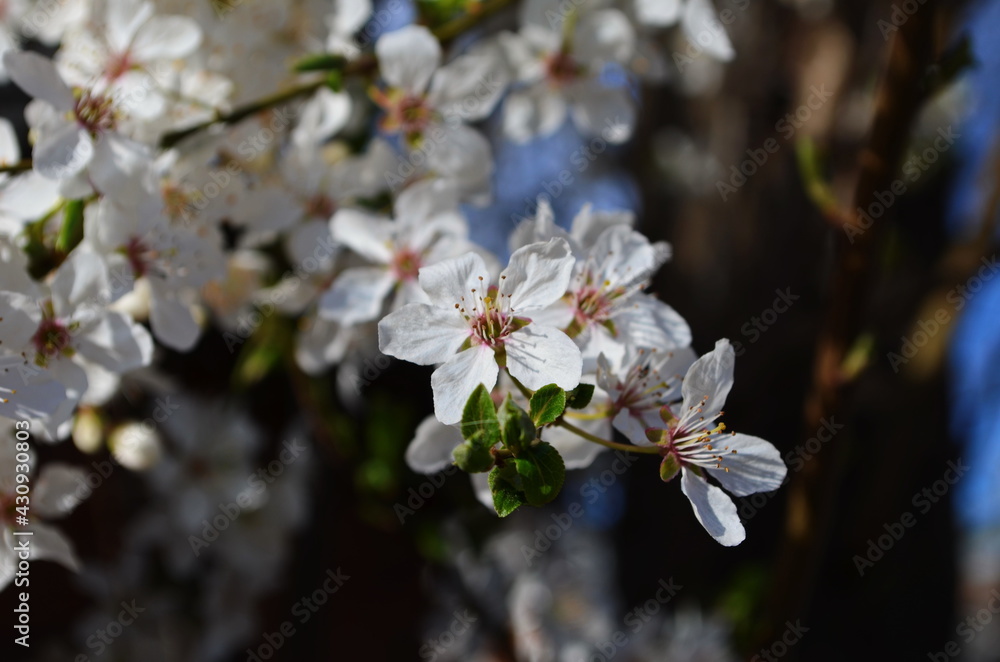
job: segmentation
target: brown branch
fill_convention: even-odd
[[[900,164],[914,119],[925,95],[920,81],[933,56],[934,20],[938,3],[930,0],[903,25],[892,41],[887,68],[877,93],[875,118],[868,143],[859,158],[859,174],[850,215],[843,228],[836,231],[837,259],[830,287],[829,304],[816,346],[812,383],[804,404],[804,436],[813,436],[825,420],[840,412],[850,380],[843,370],[844,359],[861,330],[878,250],[888,222],[887,214],[865,228],[857,211],[877,202],[875,194],[889,188]],[[837,439],[821,458],[808,463],[790,481],[784,536],[776,561],[767,620],[760,641],[769,645],[780,633],[776,630],[786,618],[806,617],[815,589],[832,520],[840,476],[849,448],[847,439]]]

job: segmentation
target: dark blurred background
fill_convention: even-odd
[[[535,198],[568,167],[574,182],[551,202],[564,226],[587,200],[600,209],[634,209],[642,232],[673,245],[673,255],[652,288],[689,320],[698,354],[723,336],[738,344],[736,383],[725,408],[728,427],[772,441],[789,459],[789,483],[775,494],[736,499],[749,535],[739,548],[722,548],[703,532],[676,484],[665,484],[642,457],[589,504],[580,489],[612,465],[612,455],[570,478],[559,501],[542,510],[520,511],[502,521],[476,501],[467,477],[442,476],[432,491],[402,457],[417,425],[430,411],[429,370],[395,363],[367,388],[363,402],[337,404],[335,374],[317,383],[279,370],[239,394],[229,387],[234,361],[220,333],[208,333],[190,355],[169,354],[163,369],[200,398],[229,398],[245,405],[264,430],[264,458],[275,456],[302,408],[315,450],[308,475],[309,517],[293,539],[288,565],[260,605],[254,632],[228,659],[245,660],[291,617],[292,605],[317,589],[329,568],[351,577],[272,659],[461,660],[715,660],[780,658],[816,661],[952,659],[947,642],[960,642],[963,660],[1000,660],[992,622],[966,642],[959,624],[986,606],[1000,574],[996,478],[1000,443],[1000,394],[994,369],[1000,350],[1000,278],[971,293],[970,279],[996,249],[1000,100],[1000,3],[834,2],[830,0],[717,1],[736,18],[727,26],[738,56],[724,66],[702,55],[671,60],[675,86],[634,85],[642,112],[634,141],[601,151],[582,172],[571,156],[587,143],[570,128],[526,146],[499,148],[495,205],[468,210],[477,239],[502,254],[514,218],[531,214]],[[854,246],[826,196],[851,211],[876,115],[895,40],[908,28],[915,36],[915,54],[929,63],[911,83],[916,104],[895,118],[906,141],[892,157],[890,180],[905,180],[906,191],[866,233],[864,283],[841,301],[841,256]],[[115,564],[125,522],[142,506],[138,478],[118,471],[62,525],[88,563]],[[60,659],[42,643],[66,641],[69,623],[93,606],[70,572],[48,563],[32,574],[33,656],[3,640],[1,659]],[[829,427],[810,425],[806,404],[816,388],[817,346],[830,327],[830,308],[847,302],[858,318],[848,337],[833,409],[821,412]],[[520,549],[576,501],[587,511],[529,568]],[[912,181],[902,166],[949,126],[961,137]],[[683,587],[634,632],[632,615],[656,595],[663,579]],[[971,468],[933,502],[920,494],[945,477],[951,460]],[[741,186],[732,175],[767,144],[778,146]],[[97,462],[66,444],[41,449],[42,459]],[[18,119],[24,98],[4,88],[4,116]],[[888,29],[895,6],[919,6],[898,29]],[[919,324],[944,309],[950,319],[930,335]],[[772,314],[779,291],[794,301],[785,313]],[[904,339],[917,343],[922,328],[927,337],[912,357],[905,355]],[[452,627],[462,612],[475,615],[474,628]],[[12,613],[14,593],[0,593],[0,612]],[[627,645],[604,646],[617,629],[627,633]],[[111,405],[143,410],[154,404],[140,399]],[[908,512],[916,522],[886,544]],[[177,587],[196,606],[197,585]],[[823,429],[836,430],[830,441],[811,442]],[[958,310],[955,287],[970,292]],[[119,659],[112,645],[101,659]],[[485,127],[498,134],[496,116]]]

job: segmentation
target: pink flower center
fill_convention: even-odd
[[[324,194],[317,194],[305,202],[304,211],[306,216],[323,220],[327,220],[333,215],[336,210],[336,206],[332,198]]]
[[[420,254],[408,248],[403,248],[394,255],[391,266],[394,274],[398,281],[411,281],[417,279],[420,267],[422,266]]]
[[[123,251],[133,273],[136,278],[142,277],[148,273],[155,257],[155,252],[146,245],[143,240],[137,237],[131,237],[123,248]]]
[[[74,112],[79,124],[92,134],[98,134],[114,129],[116,122],[116,115],[111,98],[100,94],[93,94],[88,90],[84,90],[76,103]]]
[[[573,60],[569,54],[563,51],[559,51],[548,56],[545,61],[546,77],[551,84],[555,86],[562,86],[572,82],[578,78],[583,72],[583,68]]]
[[[57,319],[44,316],[32,339],[33,344],[39,357],[44,361],[58,355],[65,355],[72,352],[70,345],[72,337],[68,327]]]
[[[602,322],[609,318],[612,311],[615,292],[608,292],[602,288],[586,287],[574,293],[575,305],[575,315],[582,322]]]
[[[456,303],[455,307],[470,325],[470,339],[473,344],[499,348],[510,334],[528,323],[526,319],[515,317],[510,305],[510,296],[499,292],[497,286],[489,286],[485,296],[476,288],[471,289],[469,297],[462,296],[460,303]],[[484,281],[483,277],[479,277],[480,281]]]
[[[472,339],[474,343],[494,347],[501,345],[513,329],[513,318],[495,309],[490,309],[473,319],[471,323],[472,333]]]
[[[105,65],[105,75],[108,80],[116,80],[132,68],[131,54],[127,50],[124,52],[111,54],[108,59]]]
[[[424,96],[407,94],[399,90],[376,90],[372,92],[372,99],[387,113],[381,122],[381,130],[391,133],[401,133],[409,142],[416,142],[420,140],[425,132],[435,119],[437,115],[433,107],[428,104]]]

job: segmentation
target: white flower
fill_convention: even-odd
[[[409,150],[419,151],[429,170],[463,183],[475,194],[492,173],[492,156],[488,141],[478,132],[463,124],[487,118],[506,87],[507,77],[501,58],[488,45],[475,52],[461,55],[444,67],[439,67],[442,56],[440,44],[430,31],[421,26],[408,26],[380,37],[375,46],[380,68],[386,87],[372,93],[374,100],[385,112],[380,125],[385,133],[400,134]],[[405,180],[407,176],[395,175],[396,180]]]
[[[52,210],[59,200],[58,185],[32,171],[12,177],[0,173],[0,234],[15,235],[21,232],[26,221],[37,219]],[[6,119],[0,118],[0,165],[12,165],[18,163],[21,157],[18,141],[11,124]]]
[[[710,0],[635,0],[635,9],[638,20],[643,24],[655,28],[671,26],[679,22],[684,34],[694,47],[702,49],[712,57],[721,61],[730,61],[734,56],[734,51],[728,36],[717,16]]]
[[[32,152],[33,169],[44,177],[60,181],[70,189],[63,194],[69,197],[82,197],[94,190],[128,200],[137,179],[141,178],[150,162],[146,149],[114,131],[121,113],[115,101],[102,86],[71,89],[61,77],[51,61],[35,53],[9,51],[3,54],[3,62],[12,80],[35,99],[26,110],[26,117],[38,136]],[[87,177],[79,177],[85,168]]]
[[[160,436],[154,428],[147,424],[131,421],[116,427],[109,436],[108,446],[118,463],[130,470],[137,471],[147,470],[159,462],[163,451]]]
[[[103,257],[112,277],[112,298],[117,299],[131,290],[141,278],[148,285],[150,325],[157,339],[166,346],[183,351],[192,348],[201,332],[187,301],[194,297],[196,290],[212,279],[222,277],[224,264],[221,249],[221,238],[216,228],[189,227],[173,222],[163,214],[167,211],[158,197],[146,196],[141,205],[132,206],[116,205],[109,197],[87,207],[85,214],[85,244]]]
[[[634,54],[636,38],[634,29],[625,14],[616,9],[591,9],[585,6],[567,13],[553,0],[529,0],[524,7],[520,33],[501,33],[500,39],[510,65],[515,70],[515,89],[506,99],[504,111],[504,132],[512,141],[525,142],[537,136],[550,134],[560,128],[569,113],[580,132],[590,136],[601,136],[610,143],[624,143],[631,135],[635,119],[635,111],[626,89],[605,87],[599,79],[604,67],[611,63],[625,66]],[[567,26],[571,26],[572,32],[564,35]]]
[[[655,349],[629,349],[621,368],[613,364],[603,352],[598,359],[597,383],[608,395],[613,426],[634,444],[647,445],[651,444],[646,436],[646,429],[661,424],[660,411],[664,403],[675,399],[679,392],[683,376],[696,359],[694,352],[686,347],[672,351],[663,351]]]
[[[735,546],[745,539],[745,531],[738,515],[736,505],[724,491],[705,480],[708,475],[716,480],[729,492],[737,496],[774,491],[783,483],[787,470],[778,450],[767,441],[750,435],[725,432],[725,425],[717,421],[723,413],[721,409],[732,386],[735,354],[728,340],[718,340],[714,350],[698,359],[687,372],[682,385],[683,400],[677,412],[665,406],[662,413],[667,429],[649,430],[651,440],[656,439],[662,450],[661,478],[668,481],[681,471],[681,489],[691,502],[696,517],[710,535],[724,546]]]
[[[46,430],[54,437],[56,428],[67,421],[73,409],[87,390],[88,380],[84,368],[73,358],[78,354],[112,372],[120,373],[149,364],[152,358],[152,341],[147,331],[125,315],[107,308],[111,290],[107,272],[100,258],[90,250],[75,249],[52,276],[47,292],[41,290],[33,292],[0,290],[0,336],[7,351],[21,354],[27,362],[21,370],[45,371],[66,388],[66,398],[46,424]]]
[[[347,326],[373,320],[380,316],[386,298],[393,294],[392,310],[409,303],[428,302],[417,282],[418,271],[423,267],[476,249],[467,239],[467,223],[457,211],[457,199],[431,181],[408,188],[397,199],[395,205],[396,221],[352,209],[342,209],[333,216],[330,227],[333,238],[373,264],[369,266],[349,268],[340,273],[319,302],[319,316]]]
[[[29,523],[27,527],[17,525],[15,518],[19,515],[16,489],[17,451],[13,428],[3,429],[0,439],[0,538],[0,592],[11,582],[17,570],[19,556],[15,548],[21,541],[29,540],[29,560],[53,560],[74,571],[79,570],[79,563],[68,540],[55,528],[39,519],[57,518],[71,513],[79,503],[84,472],[64,464],[54,463],[44,467],[34,485],[30,498],[30,508],[27,516]],[[14,528],[33,532],[31,536],[15,537],[13,533]],[[29,471],[24,473],[32,474],[35,464],[34,453],[29,453]]]
[[[192,54],[201,42],[202,34],[197,22],[186,16],[157,16],[152,2],[145,0],[116,0],[106,3],[103,23],[99,30],[70,33],[59,53],[60,69],[70,82],[84,86],[99,78],[105,94],[118,100],[132,117],[151,119],[163,114],[167,104],[154,73],[161,64],[173,63]]]
[[[640,347],[667,350],[688,346],[691,341],[691,332],[685,320],[668,305],[643,292],[652,274],[665,259],[666,252],[659,246],[652,244],[641,234],[624,225],[616,225],[605,230],[597,240],[585,260],[578,260],[565,302],[573,316],[569,331],[583,351],[586,371],[595,370],[597,357],[603,353],[615,362],[621,361],[627,347]]]
[[[664,242],[651,243],[645,236],[631,228],[632,216],[627,212],[594,212],[586,205],[575,218],[569,233],[556,226],[551,208],[546,201],[540,199],[535,219],[521,223],[512,237],[511,246],[561,236],[568,240],[577,258],[573,277],[565,297],[545,315],[549,322],[561,327],[568,325],[567,332],[581,348],[584,360],[584,374],[592,374],[597,368],[597,357],[603,353],[615,365],[621,362],[628,347],[669,350],[690,345],[691,333],[686,321],[668,305],[643,292],[655,270],[669,258],[672,249]]]
[[[354,40],[354,35],[363,28],[372,14],[372,0],[333,0],[333,10],[324,17],[324,21],[329,31],[326,41],[326,52],[342,54],[348,57],[355,57],[361,52]]]
[[[558,300],[566,290],[574,263],[567,241],[554,238],[548,242],[529,245],[513,253],[507,268],[500,275],[498,287],[490,286],[489,273],[482,258],[473,253],[420,269],[419,284],[432,302],[410,304],[390,314],[379,323],[379,345],[383,353],[421,365],[444,363],[432,375],[435,414],[445,425],[459,422],[468,398],[480,383],[490,390],[496,385],[501,360],[512,376],[534,391],[551,382],[567,390],[578,386],[583,365],[579,349],[564,333],[551,326],[532,322],[529,316]]]

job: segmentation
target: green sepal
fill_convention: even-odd
[[[501,441],[500,428],[494,404],[489,391],[484,385],[479,384],[467,401],[464,409],[460,428],[463,438],[472,445],[489,449]]]
[[[504,446],[516,456],[520,454],[523,449],[528,447],[536,438],[536,428],[532,420],[524,410],[515,403],[512,397],[509,393],[504,402],[499,408],[498,415]]]
[[[505,517],[512,513],[527,502],[523,494],[516,489],[514,485],[509,482],[505,476],[512,472],[512,467],[508,465],[504,467],[494,467],[488,477],[488,484],[491,491],[495,510],[500,517]]]
[[[567,393],[566,407],[574,409],[584,409],[590,404],[596,387],[592,384],[581,383],[575,388]]]
[[[674,478],[680,470],[681,466],[675,455],[672,452],[663,457],[659,469],[661,480],[668,482]]]
[[[540,427],[553,422],[561,416],[565,409],[567,400],[565,391],[554,384],[549,384],[536,391],[530,399],[529,414],[536,426]]]
[[[469,473],[481,473],[489,471],[494,467],[494,458],[489,447],[484,447],[475,445],[470,442],[465,442],[454,449],[452,454],[456,465],[461,469]]]
[[[83,237],[83,221],[85,201],[78,199],[65,201],[63,221],[55,243],[55,249],[62,254],[67,254],[80,243]]]
[[[565,481],[565,464],[557,450],[548,443],[541,442],[527,448],[519,457],[514,458],[513,462],[520,480],[522,489],[527,503],[533,506],[541,506],[551,501],[558,495]]]
[[[345,57],[341,55],[326,53],[320,53],[306,56],[295,62],[292,69],[299,72],[320,71],[339,70],[343,68],[347,61]]]

